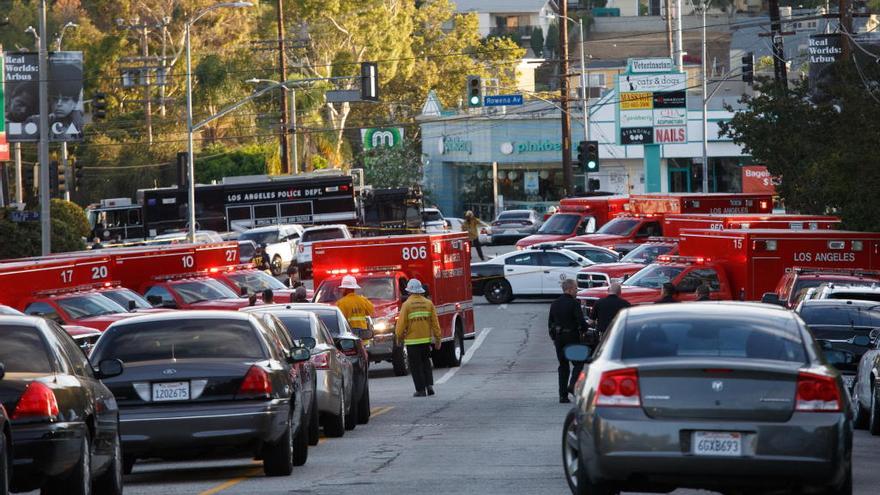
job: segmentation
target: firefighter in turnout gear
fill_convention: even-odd
[[[410,295],[401,307],[395,331],[395,337],[398,344],[402,343],[406,346],[411,374],[416,391],[413,397],[424,397],[428,395],[434,395],[433,382],[433,374],[431,360],[431,349],[432,343],[435,350],[440,350],[442,343],[442,334],[435,308],[432,302],[424,296],[425,290],[421,282],[414,278],[409,280],[406,289]]]
[[[344,277],[340,285],[344,295],[337,301],[336,305],[343,313],[352,329],[357,330],[368,330],[368,325],[367,318],[372,316],[374,309],[373,304],[365,297],[354,292],[360,288],[355,277],[349,275]]]

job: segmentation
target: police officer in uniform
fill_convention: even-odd
[[[442,344],[442,335],[435,307],[431,301],[424,296],[425,290],[421,282],[414,278],[408,281],[406,292],[410,294],[408,298],[401,307],[395,331],[395,338],[398,345],[403,343],[406,347],[410,369],[415,388],[414,397],[423,397],[436,394],[433,388],[433,374],[431,360],[431,347],[439,351]]]
[[[601,339],[611,322],[620,310],[630,307],[632,305],[620,296],[622,289],[620,282],[612,282],[609,287],[607,296],[596,301],[593,306],[590,314],[590,318],[595,321],[595,327],[598,332]]]
[[[346,275],[342,280],[340,287],[343,292],[343,296],[336,302],[337,306],[343,313],[352,329],[359,330],[368,330],[367,317],[371,317],[374,311],[374,305],[365,297],[354,292],[361,288],[358,284],[354,276]]]
[[[559,403],[570,403],[568,396],[583,367],[583,363],[569,363],[564,354],[565,345],[580,343],[581,337],[587,330],[587,325],[580,304],[576,298],[577,290],[577,282],[572,279],[565,279],[562,283],[563,294],[552,303],[549,314],[548,324],[550,336],[553,341],[559,363],[558,372]]]

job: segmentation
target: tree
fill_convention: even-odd
[[[405,140],[401,145],[392,147],[381,146],[361,153],[358,160],[365,172],[365,182],[376,188],[387,188],[410,187],[420,182],[422,175],[421,155],[418,144],[410,140]]]
[[[549,25],[545,43],[547,58],[555,57],[558,52],[560,31],[559,30],[558,21],[552,21]]]
[[[68,226],[71,234],[78,237],[87,238],[91,231],[91,227],[83,209],[75,203],[59,199],[51,199],[50,214],[52,219],[60,221],[64,225]]]
[[[534,27],[531,34],[530,45],[534,56],[539,58],[542,57],[544,48],[544,39],[543,30],[539,27]]]

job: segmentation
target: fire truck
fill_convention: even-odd
[[[556,213],[543,223],[536,234],[524,238],[516,242],[516,249],[521,250],[538,243],[565,240],[571,237],[595,231],[600,226],[614,218],[617,214],[625,212],[629,201],[628,196],[618,195],[611,195],[607,196],[563,198]]]
[[[782,214],[676,214],[663,217],[663,232],[666,237],[678,237],[681,229],[704,229],[719,230],[742,229],[776,229],[799,230],[838,230],[842,219],[833,216],[817,215]]]
[[[618,215],[594,233],[578,236],[571,239],[625,252],[655,236],[674,236],[664,229],[664,218],[670,214],[693,213],[728,214],[739,213],[756,213],[769,214],[772,210],[772,199],[768,194],[660,194],[634,195],[630,197],[627,213]]]
[[[759,300],[765,292],[773,291],[783,274],[797,267],[875,270],[880,264],[880,234],[827,230],[807,231],[766,229],[762,230],[682,230],[679,246],[680,256],[660,256],[656,262],[639,271],[624,282],[622,296],[633,304],[651,303],[659,299],[663,284],[672,283],[676,288],[676,298],[680,300],[694,300],[696,288],[704,283],[710,286],[712,299],[725,300]],[[592,288],[579,292],[578,297],[588,306],[607,293],[607,288]]]
[[[315,258],[313,270],[316,302],[335,303],[341,295],[339,288],[343,275],[354,275],[362,288],[361,293],[374,303],[373,327],[374,335],[368,346],[369,358],[375,362],[392,361],[396,375],[407,374],[405,350],[394,345],[394,332],[400,307],[405,298],[403,292],[408,280],[415,278],[421,281],[436,308],[443,335],[443,347],[434,357],[435,366],[458,366],[464,354],[464,339],[475,337],[470,271],[470,245],[466,233],[446,233],[442,234],[421,234],[354,239],[345,239],[317,242],[314,246]]]

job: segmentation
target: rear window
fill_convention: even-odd
[[[293,339],[297,340],[309,337],[316,338],[312,330],[310,317],[304,316],[279,316],[279,318],[285,326]]]
[[[507,211],[502,213],[498,216],[498,220],[505,220],[512,219],[521,220],[525,220],[530,218],[530,213],[526,211]]]
[[[338,228],[334,228],[330,229],[324,229],[304,232],[302,236],[302,242],[311,242],[344,238],[344,234],[342,230]]]
[[[805,350],[797,325],[793,319],[787,318],[768,319],[765,315],[752,317],[741,312],[732,316],[714,315],[689,315],[685,321],[681,316],[631,315],[625,321],[621,358],[625,360],[632,359],[702,357],[761,359],[792,362],[806,362]]]
[[[868,326],[873,327],[880,327],[880,304],[868,306],[860,305],[848,305],[842,302],[839,306],[835,306],[823,304],[812,305],[806,304],[802,307],[799,313],[804,322],[810,325]]]
[[[13,326],[0,326],[0,363],[4,364],[6,372],[52,373],[52,366],[48,351],[39,331],[32,327],[11,325]]]
[[[239,238],[241,240],[249,240],[254,241],[257,245],[264,244],[279,243],[279,234],[277,230],[269,230],[267,231],[248,231],[241,234]]]
[[[94,353],[95,362],[105,359],[119,359],[125,362],[203,358],[260,359],[266,358],[266,351],[255,329],[246,321],[223,319],[181,319],[127,324],[116,327],[105,333]]]
[[[338,337],[340,333],[339,319],[337,313],[334,311],[316,311],[314,313],[322,323],[326,326],[330,333],[334,337]]]
[[[428,222],[435,222],[444,220],[442,214],[438,211],[423,211],[422,215],[423,221]]]

